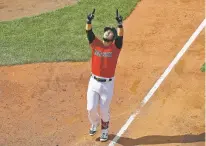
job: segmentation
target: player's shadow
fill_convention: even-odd
[[[146,136],[134,139],[126,137],[122,137],[116,142],[119,144],[125,146],[129,146],[140,145],[159,144],[179,143],[188,143],[201,142],[205,141],[205,133],[203,133],[196,135],[190,134],[184,135],[170,136],[166,136],[156,135]],[[112,141],[115,136],[116,135],[110,134],[108,139]],[[99,138],[95,140],[99,141]]]

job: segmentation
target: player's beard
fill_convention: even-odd
[[[113,41],[106,39],[108,38],[103,37],[103,39],[104,41],[110,43],[108,42],[112,42]]]

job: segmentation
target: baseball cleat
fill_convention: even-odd
[[[100,139],[101,142],[104,142],[108,140],[108,129],[103,129],[102,132]]]
[[[97,132],[97,129],[98,125],[92,125],[89,131],[89,135],[92,136]]]

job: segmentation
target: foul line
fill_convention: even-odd
[[[199,34],[204,28],[206,25],[206,19],[204,19],[202,23],[200,25],[192,35],[181,50],[174,59],[168,67],[160,77],[157,81],[152,88],[144,98],[140,105],[140,108],[139,108],[131,115],[127,121],[120,130],[114,138],[110,143],[108,146],[114,146],[117,142],[121,136],[127,129],[129,126],[133,121],[138,114],[139,114],[140,110],[149,100],[158,88],[167,76],[183,55],[188,49],[193,42]]]

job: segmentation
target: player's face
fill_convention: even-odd
[[[114,35],[112,31],[111,30],[107,30],[104,34],[104,36],[103,37],[108,40],[112,40]]]

